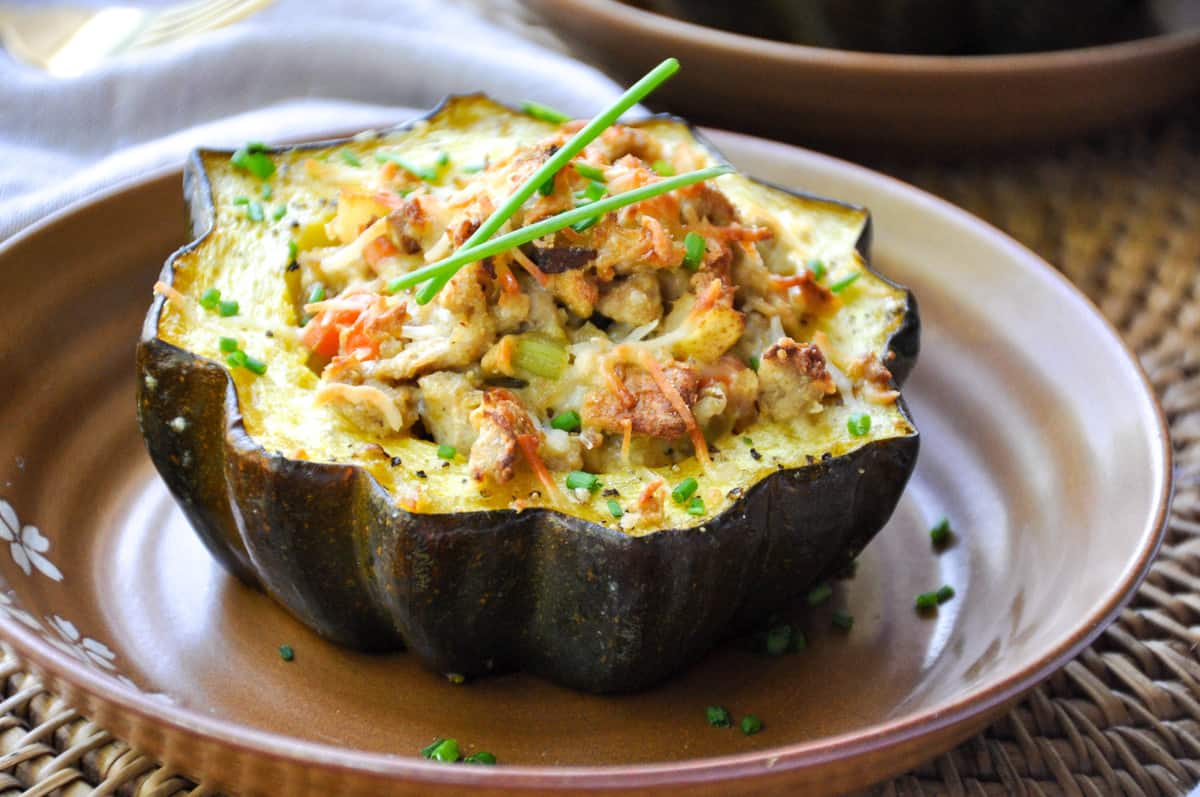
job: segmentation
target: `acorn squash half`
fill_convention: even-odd
[[[866,210],[728,174],[690,196],[707,200],[702,209],[670,208],[671,220],[729,240],[688,256],[682,232],[630,215],[644,233],[621,232],[619,217],[566,237],[579,245],[525,248],[556,292],[550,306],[538,281],[512,258],[470,267],[490,303],[510,266],[509,296],[530,295],[525,321],[489,317],[488,354],[463,362],[455,345],[438,345],[439,367],[462,391],[436,394],[424,359],[387,385],[369,355],[344,351],[354,330],[338,326],[328,339],[313,334],[332,300],[353,298],[353,286],[436,258],[441,222],[478,177],[545,156],[562,128],[476,96],[451,98],[427,117],[392,131],[296,147],[194,152],[183,179],[196,239],[166,261],[137,351],[139,421],[154,464],[206,546],[228,570],[265,591],[328,640],[368,651],[409,650],[435,671],[468,675],[520,668],[576,688],[604,693],[646,687],[697,658],[729,631],[758,618],[847,564],[888,520],[915,465],[919,436],[895,392],[918,354],[918,315],[913,295],[866,267],[870,222]],[[698,380],[682,391],[693,419],[706,418],[701,441],[639,416],[641,403],[606,405],[604,391],[570,390],[563,380],[592,378],[582,364],[591,345],[607,356],[623,340],[631,351],[670,341],[669,367]],[[681,120],[655,116],[611,133],[606,187],[575,171],[548,188],[579,200],[587,190],[615,189],[620,175],[702,167],[724,159]],[[577,303],[587,280],[601,297],[635,274],[600,279],[605,235],[625,234],[648,254],[657,242],[674,265],[658,273],[662,316],[635,329],[630,301]],[[535,453],[487,459],[480,396],[528,404]],[[528,334],[569,351],[566,370],[514,366],[499,346],[505,323],[517,340]],[[680,327],[703,315],[671,311],[712,288],[704,301],[742,319],[742,336],[709,352],[722,327]],[[354,358],[368,357],[371,378],[398,408],[377,413],[333,399],[366,384],[344,384],[330,374],[368,367]],[[389,297],[400,335],[382,348],[398,357],[437,336],[415,323],[422,310]],[[809,371],[803,412],[777,370],[798,357],[815,357],[826,370]],[[733,415],[700,404],[731,389],[731,379],[757,388]],[[362,235],[384,223],[390,238],[372,258],[363,254]],[[616,368],[616,378],[652,384],[636,360]],[[646,399],[660,421],[679,421],[683,414]],[[750,295],[770,307],[757,317],[746,303]]]

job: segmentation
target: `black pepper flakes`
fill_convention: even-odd
[[[417,470],[415,473],[416,477],[422,479],[426,479],[428,474],[423,470]]]
[[[604,497],[616,497],[620,495],[619,491],[615,488],[607,488],[603,490],[602,495]]]
[[[751,448],[749,452],[751,456],[754,460],[759,461],[762,459],[762,453],[758,452],[756,448]]]
[[[300,268],[298,261],[294,260],[287,265],[286,270],[288,272],[294,272]]]
[[[402,459],[397,456],[390,458],[390,464],[394,467],[400,467],[402,464]]]

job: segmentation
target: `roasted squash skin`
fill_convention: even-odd
[[[919,433],[875,439],[847,453],[776,471],[752,485],[730,506],[700,526],[636,536],[547,508],[430,514],[408,512],[363,466],[293,459],[258,445],[243,425],[237,391],[227,367],[161,339],[158,326],[165,299],[157,295],[146,317],[137,352],[139,421],[152,461],[206,546],[225,567],[245,582],[263,589],[322,636],[342,645],[377,652],[406,647],[431,669],[467,676],[521,668],[583,691],[616,692],[644,688],[681,669],[733,629],[753,622],[851,560],[888,520],[916,463]],[[167,261],[160,279],[170,286],[179,254],[204,244],[216,213],[199,155],[191,158],[183,180],[197,239]],[[904,315],[888,343],[888,365],[897,386],[906,378],[918,353],[919,323],[916,302],[909,292]],[[869,222],[856,246],[865,259],[869,238]]]

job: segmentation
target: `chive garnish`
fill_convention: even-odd
[[[286,215],[287,211],[287,205],[278,205],[272,215],[273,220],[278,221]]]
[[[809,272],[811,272],[815,281],[820,281],[826,274],[826,267],[823,261],[816,258],[808,260],[807,268]]]
[[[260,142],[249,142],[235,152],[231,157],[231,163],[237,169],[249,172],[260,179],[266,180],[273,175],[276,167],[274,163],[269,156],[264,153],[265,145]]]
[[[497,763],[497,759],[492,753],[485,751],[480,751],[467,756],[463,759],[463,763],[471,764],[494,765]]]
[[[202,295],[199,301],[202,307],[209,310],[213,310],[217,308],[221,298],[221,294],[220,290],[213,288],[208,288]]]
[[[290,662],[294,660],[294,650],[289,644],[283,644],[279,646],[278,651],[281,659],[285,662]]]
[[[798,653],[804,651],[807,646],[807,640],[803,632],[797,629],[793,632],[789,647],[789,652],[794,653]]]
[[[728,711],[724,707],[717,705],[711,705],[706,707],[706,718],[709,725],[713,727],[722,728],[727,728],[731,726],[731,717]]]
[[[686,508],[688,514],[696,516],[701,516],[706,514],[706,508],[703,499],[698,496],[694,496],[689,501]]]
[[[936,598],[939,604],[944,603],[952,599],[955,595],[955,590],[949,585],[944,585],[935,592]]]
[[[229,317],[236,316],[239,311],[239,303],[235,300],[220,300],[217,305],[218,312],[221,317]]]
[[[675,58],[668,58],[631,87],[615,102],[594,118],[567,142],[532,175],[490,216],[462,246],[457,256],[461,256],[463,251],[488,240],[544,182],[555,174],[601,133],[617,120],[623,113],[637,103],[678,70],[679,64]],[[412,274],[423,272],[417,280],[402,284],[399,279],[387,287],[392,292],[429,280],[415,296],[419,304],[428,303],[460,267],[490,255],[479,253],[476,257],[460,260],[451,266],[455,256],[435,265],[439,268],[426,268]],[[494,254],[562,228],[583,218],[579,217],[565,219],[561,225],[490,253]]]
[[[752,370],[756,372],[759,370],[761,362],[759,356],[753,354],[747,361],[748,368],[749,366]]]
[[[248,197],[242,196],[238,196],[233,199],[233,204],[239,206],[244,206],[248,205],[250,201]]]
[[[435,160],[435,164],[440,167],[447,166],[450,162],[450,156],[448,152],[440,150]]]
[[[783,624],[768,629],[764,641],[764,650],[767,655],[776,656],[782,655],[788,651],[791,645],[793,632],[791,625]]]
[[[747,715],[742,718],[740,725],[741,731],[748,736],[753,735],[761,731],[763,727],[763,723],[754,715]]]
[[[693,496],[698,488],[698,481],[693,477],[687,477],[674,488],[671,493],[674,500],[678,503],[683,503]]]
[[[810,607],[816,607],[822,605],[829,600],[833,592],[832,587],[827,583],[823,583],[812,589],[807,595],[805,600]]]
[[[590,202],[596,201],[602,198],[607,193],[607,189],[604,183],[595,180],[591,180],[586,188],[582,192],[583,198]]]
[[[936,548],[941,548],[948,544],[952,536],[952,532],[948,518],[944,517],[930,529],[929,534],[931,540],[931,544]]]
[[[852,615],[842,610],[837,610],[832,614],[831,621],[833,625],[844,630],[850,630],[854,623],[854,619]]]
[[[612,499],[607,499],[607,507],[610,513],[613,518],[620,518],[623,516],[624,512],[622,508],[616,500]]]
[[[593,216],[593,217],[585,219],[570,225],[571,229],[578,233],[582,233],[594,225],[599,220],[600,216]]]
[[[665,177],[674,176],[676,171],[673,165],[664,160],[660,159],[654,161],[651,166],[652,170],[661,176]]]
[[[852,436],[859,437],[863,436],[869,433],[871,426],[871,415],[861,412],[851,414],[847,421],[847,429]]]
[[[684,267],[693,272],[697,271],[701,263],[706,250],[706,241],[704,237],[694,232],[688,232],[685,238],[685,256],[683,262]]]
[[[245,367],[247,360],[247,354],[239,349],[229,353],[226,357],[226,363],[232,367]]]
[[[557,414],[551,421],[551,427],[555,429],[570,432],[576,431],[581,428],[581,418],[577,411],[569,410]]]
[[[606,176],[604,170],[594,165],[585,162],[577,161],[572,164],[573,167],[580,175],[593,181],[602,183],[606,182]]]
[[[417,166],[402,156],[395,153],[386,152],[376,154],[376,160],[381,163],[392,162],[411,174],[426,182],[432,182],[437,180],[438,174],[435,168]]]
[[[457,740],[451,738],[445,739],[437,738],[434,742],[421,750],[421,755],[428,759],[446,763],[453,763],[459,761],[461,757]]]
[[[571,120],[571,116],[549,106],[533,101],[528,100],[522,103],[521,110],[528,115],[539,120],[554,124],[561,124]]]
[[[293,240],[289,240],[288,245],[288,263],[296,262],[299,251],[298,243]]]
[[[744,444],[748,446],[754,446],[754,440],[748,436],[743,436],[741,439]]]
[[[260,376],[266,373],[267,367],[266,363],[251,356],[243,353],[244,357],[243,367]]]
[[[567,488],[572,490],[582,488],[590,492],[594,492],[600,488],[601,484],[597,476],[588,472],[575,470],[569,473],[566,478],[565,483]]]
[[[264,221],[264,212],[262,204],[257,201],[250,201],[247,207],[247,218],[252,221],[259,222]]]
[[[437,451],[437,456],[441,459],[449,461],[454,460],[457,455],[457,449],[453,446],[446,444],[439,444]]]
[[[219,340],[219,348],[224,353],[229,353],[239,350],[239,344],[237,339],[230,337],[221,337]]]
[[[555,183],[555,179],[553,175],[548,178],[538,186],[538,193],[542,196],[549,196],[554,193]]]
[[[915,607],[918,611],[928,611],[933,609],[938,605],[937,592],[925,592],[917,595],[914,601]]]
[[[361,167],[362,163],[355,153],[347,149],[341,149],[338,154],[341,160],[346,164],[353,167]]]
[[[306,304],[314,304],[323,301],[326,297],[326,290],[323,284],[318,282],[312,285]]]
[[[830,285],[830,290],[835,293],[839,293],[852,284],[861,276],[861,272],[855,272]]]

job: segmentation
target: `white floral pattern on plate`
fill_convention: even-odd
[[[45,555],[50,546],[50,540],[43,535],[36,526],[26,525],[22,527],[14,508],[6,501],[0,499],[0,540],[9,542],[11,555],[14,561],[26,575],[31,575],[34,569],[56,581],[63,580],[63,574]]]
[[[58,639],[46,633],[45,638],[50,644],[82,661],[107,670],[114,670],[116,654],[104,644],[92,638],[81,635],[74,624],[58,615],[45,618],[51,628],[59,635]]]

